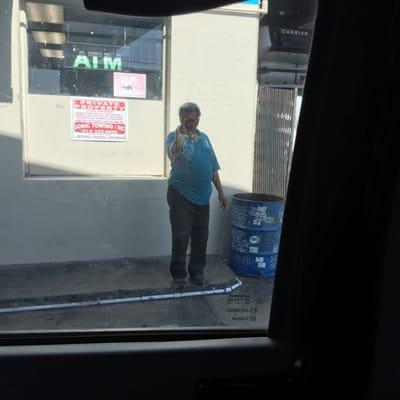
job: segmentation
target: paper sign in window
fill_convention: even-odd
[[[114,96],[117,97],[142,98],[146,98],[146,74],[125,73],[114,72]]]
[[[71,116],[72,140],[99,141],[127,141],[128,137],[127,133],[126,100],[120,99],[73,97],[71,99]]]

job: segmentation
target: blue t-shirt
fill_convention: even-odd
[[[173,160],[169,150],[176,137],[176,131],[169,133],[166,140],[166,145],[169,158],[171,162],[171,172],[168,182],[175,187],[180,194],[196,205],[204,205],[208,203],[212,192],[212,181],[214,174],[220,167],[209,139],[206,134],[200,132],[199,136],[197,141],[189,138],[185,138],[182,145],[182,159]]]

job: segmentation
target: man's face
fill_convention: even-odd
[[[199,117],[195,111],[190,111],[192,112],[182,112],[180,115],[180,121],[183,126],[185,126],[185,128],[189,130],[194,129],[196,128],[199,122]]]

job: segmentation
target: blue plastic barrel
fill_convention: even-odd
[[[266,278],[275,276],[277,256],[278,252],[284,208],[284,200],[280,197],[259,193],[236,193],[232,199],[232,240],[230,262],[232,268],[240,275]]]

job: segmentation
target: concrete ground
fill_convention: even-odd
[[[273,285],[273,278],[264,279],[239,276],[229,267],[226,261],[216,256],[209,256],[205,272],[209,285],[203,289],[189,285],[182,292],[196,294],[190,297],[172,298],[159,300],[133,301],[117,304],[102,304],[43,310],[17,312],[22,306],[48,304],[67,304],[77,300],[107,298],[118,301],[127,293],[136,299],[144,294],[173,294],[178,292],[170,287],[169,262],[168,257],[149,258],[140,260],[127,258],[115,260],[0,266],[0,329],[1,331],[24,330],[128,329],[134,328],[223,327],[267,328]],[[223,294],[202,294],[198,291],[209,289],[232,288],[239,279],[241,285],[230,292]],[[2,314],[1,311],[15,307],[15,311]]]

